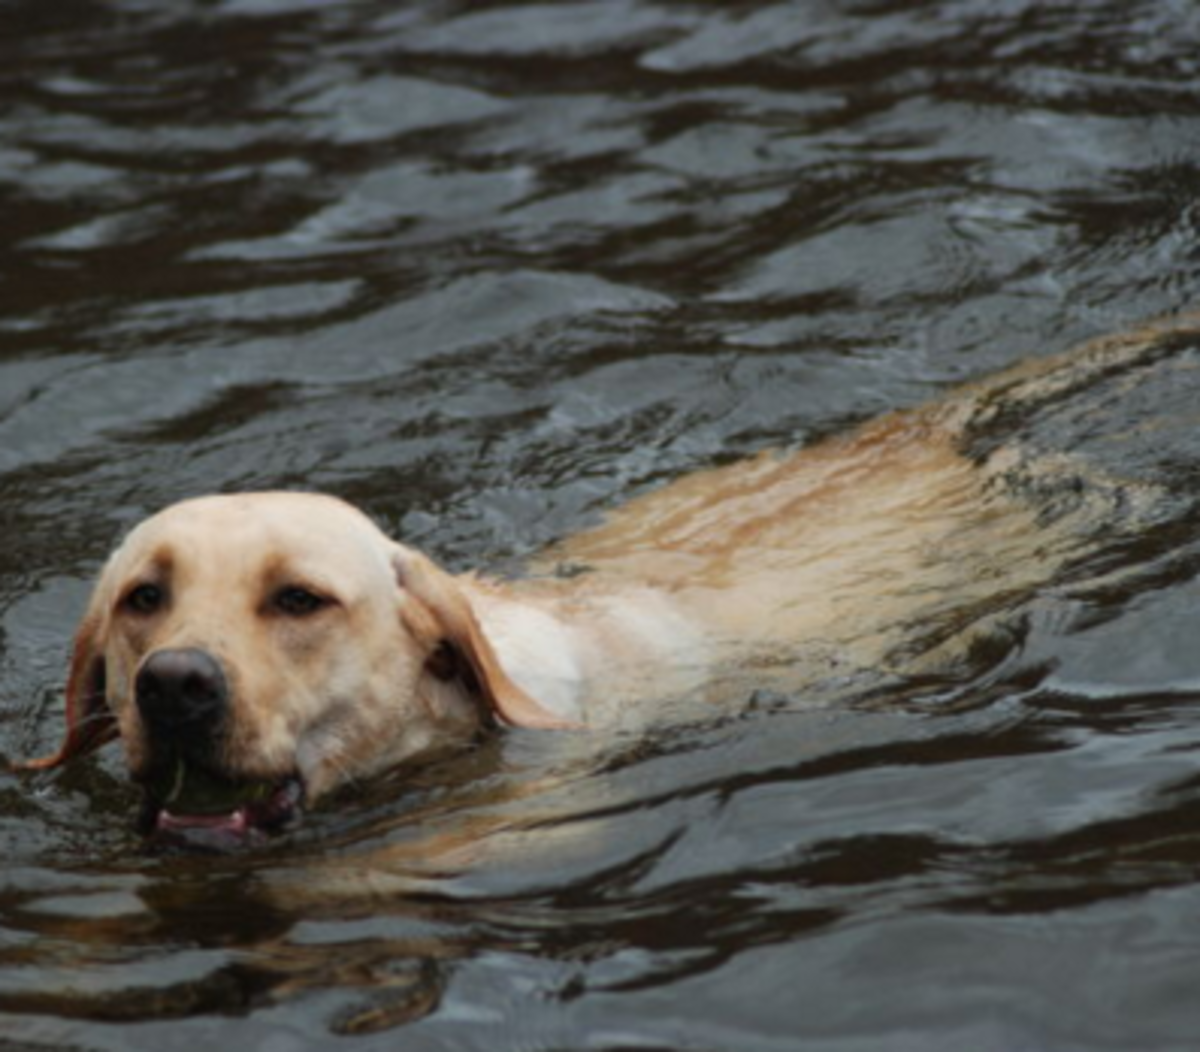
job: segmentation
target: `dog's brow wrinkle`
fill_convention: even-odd
[[[136,572],[131,577],[146,580],[160,580],[168,578],[175,573],[177,562],[177,556],[173,547],[163,543],[147,554],[144,560],[139,563]]]

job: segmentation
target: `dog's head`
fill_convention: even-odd
[[[24,766],[54,767],[119,737],[131,776],[146,789],[148,828],[216,827],[236,831],[280,825],[290,818],[300,797],[314,799],[334,786],[467,738],[494,720],[530,726],[556,726],[557,721],[507,677],[479,624],[466,586],[419,553],[389,539],[356,509],[334,498],[305,494],[268,493],[203,498],[172,506],[138,526],[107,562],[76,636],[67,687],[65,738],[58,753]]]

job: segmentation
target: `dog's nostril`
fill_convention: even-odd
[[[205,651],[195,649],[160,650],[147,658],[138,674],[135,685],[137,705],[142,717],[153,730],[162,732],[209,731],[225,714],[228,693],[226,680],[220,664]]]

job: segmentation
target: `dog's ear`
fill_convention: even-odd
[[[65,716],[65,734],[57,752],[40,758],[16,761],[13,765],[17,770],[37,770],[57,767],[77,757],[92,752],[119,736],[116,721],[106,701],[106,670],[104,654],[104,640],[109,616],[103,605],[103,589],[98,587],[76,634],[66,689]]]
[[[438,665],[441,673],[456,660],[464,662],[471,681],[491,715],[509,724],[537,729],[566,729],[575,725],[556,716],[540,704],[512,680],[503,668],[474,611],[468,596],[458,581],[419,552],[398,546],[392,560],[397,581],[404,593],[400,616],[406,628],[426,649],[431,668]],[[451,658],[447,663],[447,647]]]

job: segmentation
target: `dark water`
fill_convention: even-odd
[[[275,486],[327,489],[361,503],[395,532],[454,566],[508,566],[647,485],[769,445],[796,445],[1014,361],[1193,304],[1200,281],[1200,16],[1187,2],[696,3],[623,0],[535,4],[305,0],[10,0],[0,11],[0,754],[15,758],[51,744],[71,630],[100,561],[121,530],[150,510],[194,492]],[[234,857],[147,855],[128,826],[133,800],[114,753],[49,779],[0,778],[0,1047],[293,1049],[323,1046],[482,1049],[1194,1049],[1200,1041],[1200,759],[1200,534],[1187,499],[1155,527],[1012,608],[1006,638],[964,656],[954,678],[826,708],[764,694],[735,712],[646,732],[578,740],[519,732],[412,779],[351,794],[269,848]],[[1178,395],[1171,428],[1155,431],[1156,406],[1112,396],[1104,433],[1150,435],[1156,479],[1187,498],[1200,478],[1200,404]]]

